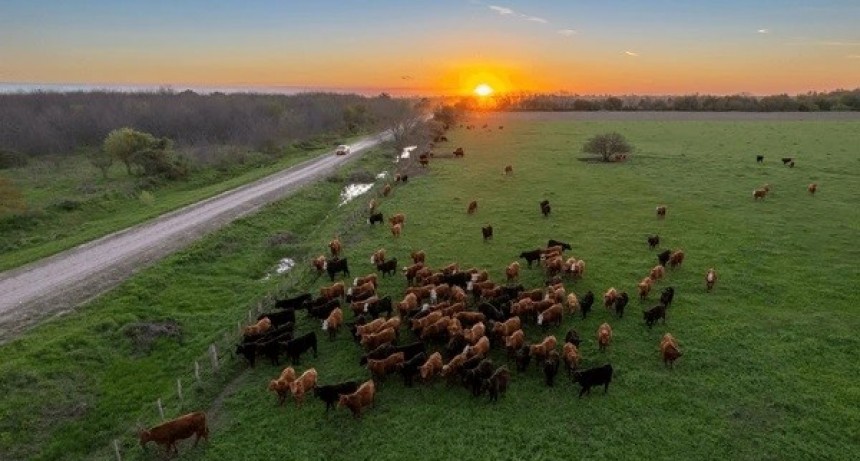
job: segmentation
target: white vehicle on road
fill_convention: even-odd
[[[350,153],[350,146],[348,145],[339,145],[335,151],[336,155],[346,155]]]

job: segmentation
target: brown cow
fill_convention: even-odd
[[[665,275],[665,268],[661,265],[657,265],[651,269],[649,276],[649,278],[655,281],[662,279]]]
[[[369,281],[361,285],[351,287],[347,290],[346,294],[350,299],[354,299],[359,300],[368,298],[376,293],[376,288],[374,283]]]
[[[443,313],[440,311],[434,311],[418,319],[411,319],[411,330],[419,334],[423,329],[432,324],[433,324],[444,317]]]
[[[816,183],[812,183],[808,185],[807,189],[810,194],[814,196],[817,190],[817,185]]]
[[[506,269],[506,273],[507,281],[510,282],[517,280],[519,276],[519,271],[520,267],[519,262],[515,261],[508,265]]]
[[[465,302],[467,298],[465,291],[459,286],[455,286],[451,288],[451,292],[449,298],[451,301],[456,303]]]
[[[508,336],[504,337],[505,346],[508,352],[509,357],[514,355],[516,351],[523,347],[525,343],[525,338],[523,330],[519,329]]]
[[[505,322],[497,323],[493,326],[492,330],[493,334],[500,338],[506,336],[510,335],[517,330],[521,329],[521,322],[519,317],[515,316],[506,320]]]
[[[323,331],[327,331],[329,333],[330,339],[334,339],[341,326],[343,322],[343,314],[342,310],[338,307],[333,310],[329,315],[326,320],[323,321],[322,327]]]
[[[463,334],[465,338],[470,344],[475,345],[481,338],[485,336],[486,329],[484,324],[482,322],[478,322],[469,329],[464,331]]]
[[[576,346],[572,343],[566,342],[563,347],[563,357],[567,370],[568,376],[579,367],[579,364],[581,360],[581,356]]]
[[[683,355],[678,348],[678,345],[674,337],[670,333],[666,333],[663,337],[660,344],[661,355],[662,355],[664,361],[664,365],[673,367],[674,361]]]
[[[395,224],[391,225],[390,230],[392,234],[392,236],[396,238],[400,236],[401,234],[402,229],[402,225],[400,224]]]
[[[640,300],[645,300],[649,294],[652,288],[653,280],[649,276],[642,279],[637,286],[638,291]]]
[[[185,439],[192,435],[196,435],[194,446],[197,445],[201,437],[208,441],[208,428],[206,420],[206,416],[204,412],[194,412],[179,417],[148,429],[141,430],[138,435],[140,444],[143,448],[149,441],[154,441],[156,444],[164,446],[168,455],[172,452],[178,454],[177,441]]]
[[[432,377],[441,372],[443,365],[441,353],[435,352],[428,358],[424,364],[419,367],[420,375],[421,379],[426,382],[430,380]]]
[[[506,165],[504,169],[504,173],[505,175],[509,175],[513,173],[513,170],[512,165]]]
[[[577,312],[580,306],[578,299],[575,293],[568,293],[566,301],[567,306],[567,310],[569,314],[573,314]]]
[[[374,379],[384,380],[387,375],[397,370],[397,367],[405,361],[405,356],[404,352],[399,352],[394,354],[393,354],[384,359],[378,360],[369,359],[367,362],[367,367]]]
[[[326,268],[326,257],[323,255],[319,255],[319,256],[312,260],[312,264],[315,269],[316,269],[318,274],[321,274]]]
[[[682,264],[685,256],[683,250],[676,250],[670,255],[669,264],[672,269]]]
[[[614,305],[615,301],[618,297],[618,292],[614,287],[610,287],[605,293],[603,297],[604,299],[604,307],[608,309]]]
[[[390,184],[386,184],[383,189],[382,193],[384,197],[388,197],[392,189],[391,185]]]
[[[371,259],[371,264],[377,265],[382,264],[386,261],[385,260],[386,253],[385,249],[380,248],[372,254]]]
[[[375,393],[375,384],[372,379],[365,382],[359,387],[355,393],[351,394],[340,395],[338,403],[338,407],[346,407],[350,409],[354,417],[359,418],[361,417],[362,408],[372,405],[374,403]]]
[[[367,334],[361,338],[360,343],[366,350],[371,350],[387,342],[394,342],[397,336],[396,331],[392,328],[387,328],[377,333]]]
[[[448,377],[449,379],[455,376],[459,371],[463,364],[467,359],[466,353],[462,353],[453,357],[447,364],[443,365],[440,375],[443,377]]]
[[[544,291],[539,288],[535,289],[521,292],[518,296],[518,300],[529,298],[533,301],[541,301],[544,297]]]
[[[557,326],[561,325],[562,321],[563,312],[562,305],[558,303],[555,303],[545,310],[538,316],[537,320],[537,324],[543,326],[548,326],[553,324]]]
[[[490,349],[490,345],[489,340],[486,336],[482,336],[473,346],[465,346],[464,352],[468,358],[476,356],[486,357]]]
[[[353,286],[359,286],[367,283],[371,283],[376,289],[378,286],[378,276],[375,274],[368,274],[368,275],[354,279]]]
[[[305,392],[309,391],[316,387],[318,373],[314,368],[310,368],[303,373],[294,381],[290,383],[290,388],[296,402],[296,406],[298,409],[303,401]]]
[[[405,215],[401,213],[399,213],[392,216],[389,220],[390,224],[393,225],[399,224],[404,225],[405,223]]]
[[[478,205],[476,201],[472,200],[468,205],[467,212],[468,215],[474,214],[477,210]]]
[[[552,335],[544,337],[541,343],[536,344],[529,346],[529,355],[530,355],[540,362],[544,360],[549,353],[554,350],[557,345],[557,339]]]
[[[243,332],[245,336],[252,336],[259,335],[266,332],[271,328],[272,324],[268,317],[264,317],[253,324],[244,328]]]
[[[657,217],[661,219],[665,218],[666,214],[667,208],[665,205],[661,205],[656,207],[656,211]]]
[[[597,338],[600,351],[604,351],[611,341],[612,337],[612,331],[611,327],[608,323],[604,323],[600,325],[597,334]]]
[[[332,256],[337,257],[339,256],[342,251],[342,244],[337,236],[331,241],[330,240],[329,246]]]
[[[764,199],[768,193],[769,192],[765,189],[756,189],[753,191],[753,195],[754,201],[758,199]]]
[[[414,264],[423,263],[427,262],[426,261],[426,255],[425,251],[421,250],[416,250],[418,251],[412,251],[410,254],[411,259],[412,259]]]
[[[711,291],[712,290],[717,279],[717,275],[714,269],[715,268],[709,268],[709,270],[708,270],[705,278],[707,291]]]
[[[369,334],[376,333],[384,329],[384,325],[386,324],[386,320],[379,318],[364,325],[360,325],[356,327],[356,335],[360,337]]]
[[[376,199],[371,199],[368,205],[369,213],[374,213],[378,205],[378,203]]]
[[[278,396],[278,404],[282,406],[289,391],[290,393],[290,385],[296,378],[296,371],[291,367],[286,367],[280,374],[279,378],[271,380],[268,386],[268,390],[275,392]]]
[[[342,282],[338,282],[326,287],[320,287],[320,295],[325,298],[329,300],[345,296],[345,286]]]

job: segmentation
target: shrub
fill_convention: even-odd
[[[65,199],[51,205],[51,207],[58,210],[67,212],[76,210],[80,208],[82,204],[81,202],[76,200],[70,199]]]
[[[29,160],[26,154],[11,150],[0,149],[0,169],[7,169],[24,167],[28,164]]]
[[[150,192],[145,190],[140,192],[138,198],[141,203],[147,206],[152,206],[155,202],[155,195]]]

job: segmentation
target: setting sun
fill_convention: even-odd
[[[480,84],[474,89],[474,93],[479,96],[483,97],[491,95],[494,91],[493,88],[486,84]]]

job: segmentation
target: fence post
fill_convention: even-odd
[[[160,416],[162,421],[165,419],[163,407],[161,398],[160,397],[157,401],[157,405]]]
[[[196,379],[199,382],[201,380],[200,375],[200,370],[199,363],[196,359],[194,362],[194,375]]]
[[[211,362],[212,364],[213,372],[217,372],[218,370],[218,361],[217,350],[214,344],[211,344],[209,349]]]
[[[113,446],[115,454],[117,461],[122,461],[122,460],[117,439],[113,439]]]
[[[177,391],[180,401],[184,400],[183,395],[181,379],[177,378]]]
[[[255,323],[253,320],[253,315],[251,310],[248,310],[248,323],[251,324]]]

